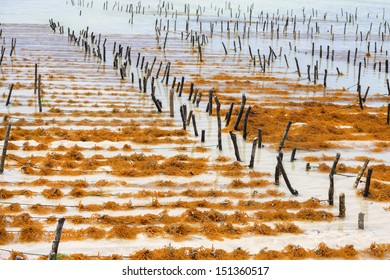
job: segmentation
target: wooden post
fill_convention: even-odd
[[[282,160],[278,154],[277,159],[279,166],[279,168],[282,173],[283,178],[288,188],[291,193],[292,194],[297,196],[298,195],[298,191],[292,188],[286,173],[283,166],[282,161]]]
[[[221,122],[220,109],[221,105],[217,96],[215,96],[215,101],[217,105],[217,114],[218,132],[218,146],[219,150],[222,150],[222,145],[221,126]]]
[[[245,106],[246,102],[246,97],[244,93],[242,96],[242,100],[240,109],[235,123],[234,126],[234,130],[238,130],[238,126],[240,122]]]
[[[35,63],[34,79],[34,94],[36,94],[37,90],[37,82],[38,76],[37,63]]]
[[[174,117],[174,90],[172,89],[170,89],[170,94],[169,98],[170,102],[170,117]]]
[[[275,185],[279,185],[280,184],[279,182],[280,172],[279,163],[278,161],[275,167]],[[279,156],[282,162],[283,158],[283,152],[279,152]]]
[[[166,76],[166,81],[165,85],[167,86],[169,82],[170,67],[170,62],[168,62]]]
[[[212,114],[212,101],[214,92],[215,91],[211,90],[209,92],[209,98],[208,109],[208,113],[210,117]]]
[[[251,156],[250,159],[249,168],[253,168],[254,166],[254,161],[256,152],[257,140],[259,139],[255,138],[254,138],[252,146]]]
[[[326,89],[327,85],[327,81],[326,83],[327,77],[327,73],[328,73],[327,69],[325,69],[324,80],[324,86]]]
[[[362,86],[358,85],[358,93],[359,105],[362,110],[364,109],[362,96],[361,95],[361,87]]]
[[[365,93],[364,97],[362,97],[362,102],[365,103],[367,99],[368,94],[370,89],[370,86],[368,86]]]
[[[187,118],[186,122],[187,126],[189,126],[192,118],[193,112],[193,110],[190,110],[188,115]]]
[[[284,54],[284,56],[287,68],[289,68],[289,65],[286,54]],[[261,63],[260,64],[261,66]]]
[[[292,124],[292,121],[289,121],[287,125],[281,141],[279,146],[279,150],[278,150],[279,152],[283,149],[285,140],[286,140],[287,136],[287,135]]]
[[[243,139],[246,140],[247,136],[247,124],[249,116],[251,110],[251,106],[249,106],[246,112],[244,119],[243,135]]]
[[[238,148],[236,135],[231,129],[229,132],[231,139],[233,143],[235,154],[237,161],[241,161],[241,160]]]
[[[205,130],[202,130],[201,133],[201,142],[205,142]]]
[[[330,187],[328,192],[329,204],[330,205],[334,205],[334,174],[336,173],[336,169],[338,162],[340,158],[340,153],[337,153],[335,158],[334,161],[332,168],[329,175],[330,181]]]
[[[65,218],[60,218],[58,221],[57,225],[55,238],[52,244],[52,249],[49,255],[49,260],[55,260],[57,255],[59,245],[61,237],[62,231],[63,226],[65,221]]]
[[[159,100],[158,101],[153,93],[152,92],[151,96],[154,103],[158,111],[158,112],[162,112],[162,108],[160,103]]]
[[[301,75],[299,65],[298,60],[295,56],[296,67],[297,67],[298,76],[301,77]]]
[[[226,56],[228,53],[225,45],[223,41],[222,43],[225,53]]]
[[[194,90],[194,83],[191,83],[189,96],[188,99],[189,100],[191,100]]]
[[[228,113],[226,118],[226,122],[225,126],[227,127],[229,125],[233,109],[234,105],[234,103],[233,101],[230,105]]]
[[[363,194],[363,197],[368,197],[369,193],[370,194],[369,192],[371,177],[373,169],[371,168],[369,168],[367,172],[365,187]]]
[[[364,229],[364,213],[359,213],[358,216],[358,228],[360,229]]]
[[[369,162],[368,158],[363,165],[363,166],[359,172],[357,177],[353,186],[353,188],[357,188],[358,185],[367,167],[369,163]]]
[[[0,65],[1,65],[4,57],[4,55],[6,48],[2,46],[1,49],[0,61]]]
[[[390,103],[388,103],[388,107],[387,118],[387,123],[389,126],[390,122]]]
[[[390,86],[389,79],[386,79],[387,88],[388,92],[389,97],[390,95]]]
[[[344,218],[345,216],[346,209],[345,204],[345,194],[343,193],[342,192],[339,196],[339,216],[340,218]]]
[[[295,153],[296,155],[297,148],[293,148],[291,155],[290,161],[292,162],[296,160],[295,157]]]
[[[41,76],[39,73],[38,78],[38,100],[39,108],[39,112],[42,112],[42,107],[41,92]]]
[[[184,76],[182,76],[181,80],[179,93],[178,96],[181,97],[182,95],[183,88],[184,84],[184,80],[185,80]]]
[[[0,174],[3,174],[4,170],[5,159],[6,157],[8,146],[8,142],[11,129],[11,122],[8,122],[5,137],[3,147],[2,155],[0,165]]]
[[[192,122],[194,130],[194,134],[197,138],[198,136],[198,132],[196,123],[195,116],[196,115],[192,114]],[[204,142],[203,140],[202,142]]]
[[[186,119],[185,112],[185,108],[184,106],[186,105],[181,105],[183,106],[180,106],[181,119],[182,119],[183,130],[186,130]]]
[[[359,63],[358,78],[357,86],[359,87],[360,86],[361,72],[362,63],[360,61]]]
[[[257,136],[258,140],[258,148],[262,148],[262,131],[260,127],[258,130],[258,138]]]
[[[8,95],[5,106],[8,106],[10,102],[11,97],[14,85],[15,84],[11,84],[10,87]]]
[[[143,93],[147,93],[147,78],[145,77],[143,77]]]

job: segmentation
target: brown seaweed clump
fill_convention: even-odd
[[[115,225],[117,226],[113,226],[111,230],[108,233],[107,239],[108,238],[113,238],[126,239],[131,240],[136,239],[138,233],[140,232],[139,229],[133,227],[129,227],[125,225]]]
[[[64,193],[58,188],[49,188],[51,189],[46,189],[42,191],[42,194],[45,198],[50,199],[59,199],[63,197],[64,195]]]
[[[0,227],[0,245],[3,245],[8,244],[14,240],[14,237],[12,233],[7,232],[5,227]]]
[[[26,243],[29,242],[37,242],[42,241],[45,235],[44,230],[43,232],[42,227],[38,226],[26,226],[21,228],[20,234],[19,238],[20,242]]]

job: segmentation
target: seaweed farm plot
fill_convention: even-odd
[[[1,47],[0,70],[0,100],[2,155],[0,165],[0,259],[160,259],[217,260],[240,259],[373,259],[389,258],[390,202],[390,88],[388,76],[388,54],[390,30],[385,10],[375,9],[369,14],[349,6],[331,12],[314,9],[290,10],[262,10],[252,4],[242,7],[227,2],[193,5],[186,3],[147,1],[135,4],[113,1],[60,1],[57,7],[45,7],[47,20],[43,23],[32,15],[23,22],[12,21],[12,9],[3,9],[0,30]]]

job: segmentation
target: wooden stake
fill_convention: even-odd
[[[0,65],[1,65],[3,60],[6,48],[2,46],[1,50],[0,61]]]
[[[360,61],[359,63],[358,78],[357,86],[359,87],[360,86],[361,72],[362,63]]]
[[[327,86],[327,81],[326,83],[328,70],[326,69],[325,68],[324,81],[324,85],[325,89]]]
[[[231,129],[229,132],[231,139],[233,143],[236,159],[237,161],[241,161],[241,160],[238,148],[236,135]]]
[[[353,188],[357,188],[358,184],[359,184],[362,177],[369,163],[369,161],[367,158],[365,162],[363,165],[363,166],[359,172],[353,186]]]
[[[359,105],[362,110],[364,109],[362,96],[361,95],[361,87],[362,86],[358,85],[358,93]]]
[[[297,148],[293,148],[291,155],[290,161],[292,162],[296,160],[295,157],[295,153],[296,155]]]
[[[11,129],[11,122],[8,122],[6,132],[3,146],[2,155],[0,163],[0,174],[3,174],[4,170],[5,159],[6,157],[8,146],[8,142]]]
[[[162,112],[162,108],[160,103],[159,100],[158,101],[153,93],[152,92],[151,96],[154,103],[158,111],[158,112]]]
[[[232,113],[233,107],[234,107],[234,103],[233,101],[230,105],[228,113],[227,112],[226,122],[225,126],[227,127],[229,125]]]
[[[38,100],[39,108],[39,112],[42,112],[42,106],[41,91],[41,76],[39,73],[38,78]]]
[[[184,80],[185,80],[184,76],[182,76],[181,80],[179,93],[178,96],[181,97],[182,95],[183,88],[184,84]]]
[[[292,188],[284,168],[283,166],[281,157],[278,154],[277,159],[279,166],[279,168],[282,173],[283,178],[288,188],[291,193],[292,194],[296,196],[298,195],[298,191]]]
[[[14,84],[11,84],[10,87],[8,95],[5,106],[7,106],[11,103],[10,102],[11,97]]]
[[[198,137],[198,133],[195,117],[194,113],[192,116],[192,122],[194,130],[194,134],[197,138]],[[203,140],[202,142],[204,142]]]
[[[334,161],[332,168],[329,175],[330,181],[330,187],[328,192],[329,204],[330,205],[334,205],[334,175],[336,172],[336,168],[341,155],[339,154],[341,153],[337,153],[335,158]]]
[[[181,105],[183,106],[180,106],[181,119],[182,119],[183,130],[186,130],[186,114],[185,112],[186,110],[184,106],[186,105]]]
[[[359,213],[358,216],[358,228],[360,229],[364,229],[364,213]]]
[[[251,106],[249,106],[246,112],[244,119],[243,134],[243,139],[246,140],[247,136],[247,124],[249,116],[251,110]]]
[[[342,192],[339,196],[339,216],[340,218],[344,218],[345,216],[346,209],[345,204],[345,194],[343,193]]]
[[[35,63],[34,79],[34,96],[37,92],[37,84],[38,74],[37,63]]]
[[[287,125],[281,141],[279,146],[279,150],[278,150],[279,152],[283,149],[285,140],[286,140],[289,130],[292,124],[292,121],[289,121]]]
[[[368,197],[370,193],[369,191],[371,178],[372,173],[373,169],[371,168],[369,168],[367,172],[365,188],[363,193],[363,197]]]
[[[219,150],[222,150],[222,136],[221,131],[222,127],[221,126],[221,122],[220,109],[221,105],[217,96],[215,96],[215,101],[217,105],[217,114],[218,132],[218,146]]]
[[[225,45],[223,41],[222,43],[223,47],[224,47],[225,55],[229,54],[228,53]]]
[[[242,117],[243,112],[245,107],[246,101],[246,97],[244,93],[242,96],[242,100],[240,109],[235,123],[234,126],[234,130],[238,130],[238,128],[240,121]]]
[[[259,139],[255,138],[254,138],[252,146],[251,156],[250,159],[249,168],[253,168],[254,166],[254,161],[256,152],[257,140]]]
[[[191,83],[190,87],[190,91],[189,95],[188,100],[191,100],[194,90],[194,83]]]
[[[186,123],[187,126],[191,125],[190,124],[193,113],[193,110],[190,110],[190,111],[187,118]]]
[[[297,67],[298,76],[301,77],[301,75],[299,65],[298,60],[295,56],[296,67]]]
[[[65,218],[60,218],[58,221],[57,225],[55,238],[52,244],[52,249],[49,255],[49,260],[55,260],[57,255],[59,245],[61,237],[62,231],[63,226],[65,221]]]
[[[205,130],[202,130],[201,133],[201,142],[205,142]]]
[[[174,117],[174,90],[172,89],[170,89],[170,97],[169,95],[170,99],[169,97],[170,103],[170,117]]]
[[[258,138],[257,136],[258,140],[258,148],[262,148],[262,131],[260,127],[258,130]]]
[[[280,184],[279,179],[281,173],[280,170],[279,163],[277,160],[277,163],[275,167],[275,185],[279,185]],[[282,162],[283,158],[283,152],[279,152],[279,156]]]
[[[210,117],[212,114],[213,105],[212,103],[214,91],[212,90],[210,90],[209,93],[209,98],[208,109],[208,113]]]
[[[388,103],[388,107],[387,118],[387,123],[389,126],[390,122],[390,103]]]

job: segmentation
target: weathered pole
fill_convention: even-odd
[[[329,200],[328,201],[330,205],[334,205],[334,175],[336,172],[336,168],[341,155],[339,154],[341,153],[337,153],[333,163],[333,165],[330,172],[329,176],[330,180],[330,187],[328,192],[328,196]]]
[[[49,255],[49,260],[55,260],[57,255],[59,245],[61,237],[62,231],[63,226],[65,221],[65,218],[60,218],[58,221],[57,225],[55,238],[52,244],[52,249]]]
[[[4,170],[5,159],[6,157],[8,145],[8,142],[11,129],[11,122],[8,122],[5,137],[3,147],[2,155],[0,165],[0,174],[3,174]]]

